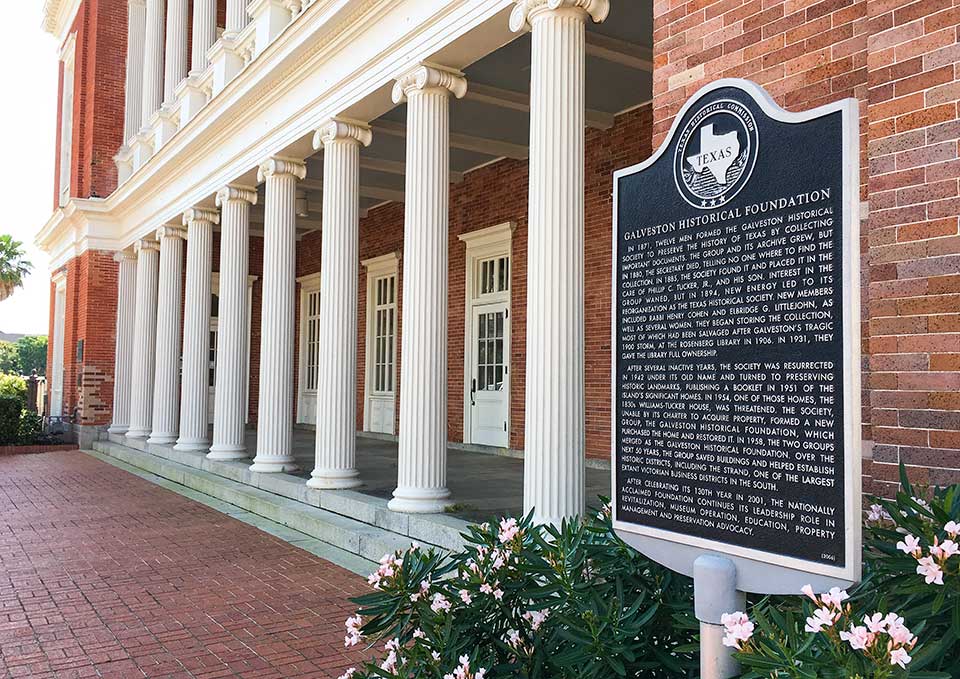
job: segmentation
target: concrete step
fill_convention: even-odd
[[[386,508],[386,501],[349,491],[319,491],[308,489],[302,479],[284,474],[256,474],[249,472],[248,463],[207,461],[202,453],[186,453],[137,441],[136,447],[111,440],[93,442],[93,449],[101,454],[292,529],[369,561],[371,566],[385,554],[409,547],[412,541],[454,550],[461,544],[459,534],[466,523],[452,524],[446,516],[432,517],[439,520],[433,523],[424,517],[412,517],[391,512]],[[450,535],[455,529],[457,534],[455,543]],[[416,535],[410,535],[411,527]]]

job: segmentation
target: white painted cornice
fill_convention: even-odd
[[[109,240],[115,250],[153,233],[158,226],[181,218],[184,211],[193,206],[207,204],[220,188],[231,184],[252,185],[259,165],[273,155],[309,155],[313,134],[324,122],[338,116],[369,121],[393,107],[389,95],[396,79],[439,53],[450,67],[462,68],[511,39],[507,19],[514,0],[316,0],[139,169],[96,208],[89,205],[69,216],[56,211],[38,235],[37,243],[56,259],[71,248],[80,249]],[[458,38],[481,25],[484,33],[458,44]],[[88,233],[88,243],[77,233]]]
[[[55,211],[36,235],[35,244],[50,256],[49,270],[53,271],[64,265],[71,259],[82,254],[88,250],[119,250],[123,248],[123,244],[118,237],[120,231],[118,223],[111,215],[105,201],[101,199],[85,199],[73,198],[63,207]]]
[[[43,15],[42,26],[44,30],[57,38],[60,43],[64,41],[80,6],[82,0],[46,0],[43,7]]]

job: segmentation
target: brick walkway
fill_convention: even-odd
[[[259,530],[79,452],[60,452],[0,458],[0,677],[124,677],[335,677],[358,659],[343,649],[343,621],[354,610],[346,598],[362,592],[366,584],[357,576]]]

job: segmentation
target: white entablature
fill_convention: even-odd
[[[43,15],[42,26],[45,31],[53,35],[61,44],[66,37],[81,4],[81,0],[45,0],[43,8]]]

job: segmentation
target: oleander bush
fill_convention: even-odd
[[[18,396],[22,399],[25,398],[27,390],[27,384],[25,379],[19,375],[4,373],[0,372],[0,395],[5,395]]]
[[[369,580],[375,592],[355,599],[358,613],[347,620],[346,646],[365,644],[380,651],[378,658],[342,675],[349,679],[568,679],[697,677],[699,664],[691,581],[650,561],[618,539],[604,510],[579,522],[566,522],[561,528],[534,526],[529,518],[470,527],[463,552],[448,554],[416,547],[385,556]],[[902,490],[893,501],[874,499],[864,526],[864,579],[848,592],[837,589],[819,596],[807,588],[804,596],[751,598],[747,611],[725,615],[726,642],[743,666],[743,679],[960,679],[960,486],[931,490],[914,488],[903,475]]]

